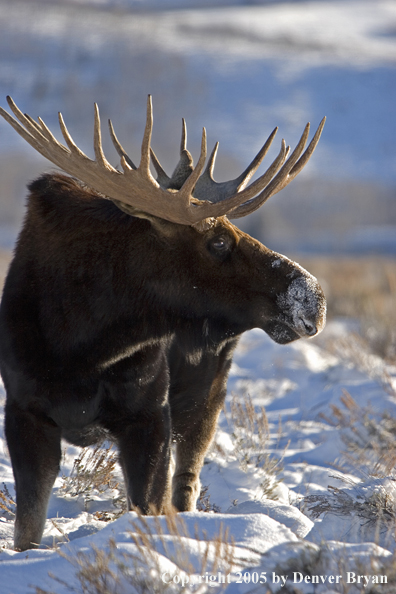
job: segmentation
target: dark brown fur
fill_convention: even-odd
[[[62,175],[45,175],[31,184],[28,210],[5,285],[0,311],[0,367],[7,393],[5,430],[15,477],[17,501],[15,547],[22,550],[40,543],[49,496],[59,469],[62,437],[75,444],[88,445],[108,435],[118,445],[130,506],[137,506],[145,514],[154,509],[161,512],[171,503],[180,511],[193,510],[200,491],[199,474],[225,398],[227,378],[237,340],[244,331],[259,326],[275,340],[284,344],[305,335],[313,335],[324,325],[325,301],[317,281],[297,264],[263,246],[222,217],[207,232],[153,218],[146,220],[125,215],[110,201],[81,186],[77,181]],[[171,440],[177,441],[176,468],[172,481],[169,470]]]

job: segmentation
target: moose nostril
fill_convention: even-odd
[[[307,335],[312,336],[314,336],[317,332],[317,326],[308,320],[302,317],[301,320],[305,329]]]

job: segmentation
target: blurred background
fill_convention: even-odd
[[[146,94],[153,94],[154,110],[153,148],[165,169],[171,173],[177,161],[182,117],[187,119],[189,149],[197,160],[202,126],[207,127],[209,150],[218,139],[220,146],[215,172],[217,182],[237,176],[252,159],[274,127],[279,126],[278,135],[261,169],[277,155],[282,137],[294,148],[308,120],[315,130],[324,114],[328,119],[319,145],[307,168],[287,188],[248,218],[239,220],[237,224],[271,248],[296,259],[320,278],[328,295],[330,316],[354,316],[361,320],[363,334],[379,354],[396,359],[396,66],[396,1],[388,0],[261,1],[257,0],[0,0],[0,105],[7,108],[6,95],[11,95],[21,109],[34,117],[41,116],[58,137],[57,111],[61,111],[76,143],[92,157],[93,102],[99,103],[103,123],[111,117],[119,138],[133,160],[138,160],[145,118]],[[27,183],[41,172],[54,169],[1,120],[0,127],[0,278],[4,275],[23,216]],[[104,148],[113,165],[119,161],[104,129]]]

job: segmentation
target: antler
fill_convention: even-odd
[[[251,213],[270,197],[288,184],[306,164],[315,149],[324,125],[324,117],[308,148],[301,157],[309,132],[308,123],[295,150],[287,160],[288,151],[283,140],[279,154],[264,174],[249,186],[245,187],[266,154],[276,133],[276,128],[247,169],[237,178],[228,182],[218,183],[213,180],[213,170],[218,144],[214,148],[204,173],[201,175],[206,157],[206,132],[203,128],[200,157],[194,169],[191,154],[186,147],[186,129],[184,120],[179,162],[171,178],[167,176],[150,147],[153,121],[151,95],[147,101],[147,113],[145,130],[142,144],[140,165],[136,167],[119,142],[109,120],[110,134],[121,161],[123,172],[118,171],[107,161],[102,148],[99,110],[95,103],[94,146],[95,160],[90,159],[77,146],[72,139],[59,112],[60,127],[67,146],[59,143],[40,117],[36,123],[30,116],[22,114],[11,98],[7,97],[8,103],[17,120],[0,107],[0,113],[26,141],[42,155],[68,173],[79,179],[98,192],[107,196],[123,210],[135,216],[152,215],[173,222],[186,225],[194,225],[208,218],[215,218],[226,214],[233,219]],[[149,169],[150,153],[158,176],[157,182],[152,176]]]

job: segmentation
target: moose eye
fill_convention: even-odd
[[[209,244],[209,249],[212,254],[218,257],[224,258],[231,250],[232,246],[232,241],[230,237],[224,236],[219,236],[212,239]]]
[[[212,246],[214,249],[222,251],[223,250],[228,248],[228,242],[223,238],[219,238],[212,242]]]

